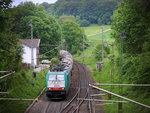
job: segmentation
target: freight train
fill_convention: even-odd
[[[64,50],[60,50],[59,53],[59,57],[60,61],[58,65],[54,67],[52,67],[52,69],[47,73],[46,78],[46,96],[50,98],[66,98],[67,95],[69,90],[71,80],[72,68],[73,64],[73,60],[72,55],[68,52]]]

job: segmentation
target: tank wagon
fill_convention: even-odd
[[[59,63],[57,66],[53,67],[52,68],[47,74],[46,77],[46,96],[50,98],[64,98],[66,97],[68,93],[71,80],[71,73],[73,64],[73,60],[72,55],[68,52],[64,50],[60,50],[59,53],[60,62]]]

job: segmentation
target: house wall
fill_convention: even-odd
[[[31,64],[32,59],[31,58],[31,48],[25,45],[23,45],[23,51],[22,60],[23,58],[22,62],[25,63]],[[36,52],[37,54],[36,48],[33,48],[33,55],[34,61],[34,65],[37,65],[37,59]]]

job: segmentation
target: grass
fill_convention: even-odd
[[[7,80],[8,86],[7,84],[9,95],[0,95],[1,97],[6,98],[18,98],[31,99],[35,99],[40,92],[45,86],[45,76],[47,72],[47,70],[45,70],[38,73],[36,78],[32,78],[32,74],[29,70],[28,72],[24,71],[19,72],[15,74]],[[0,101],[0,113],[2,112],[7,113],[23,113],[29,104],[31,104],[31,102],[29,101]],[[31,84],[34,83],[34,85]]]
[[[92,24],[88,27],[83,27],[85,31],[86,36],[87,35],[91,35],[96,34],[102,31],[102,27],[96,24]],[[108,25],[106,26],[104,26],[104,30],[108,29],[109,28],[111,27]]]

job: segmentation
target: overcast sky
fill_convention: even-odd
[[[21,3],[21,2],[32,1],[34,3],[41,3],[45,2],[50,3],[54,3],[58,0],[13,0],[13,4],[11,5],[15,5],[15,6]]]

